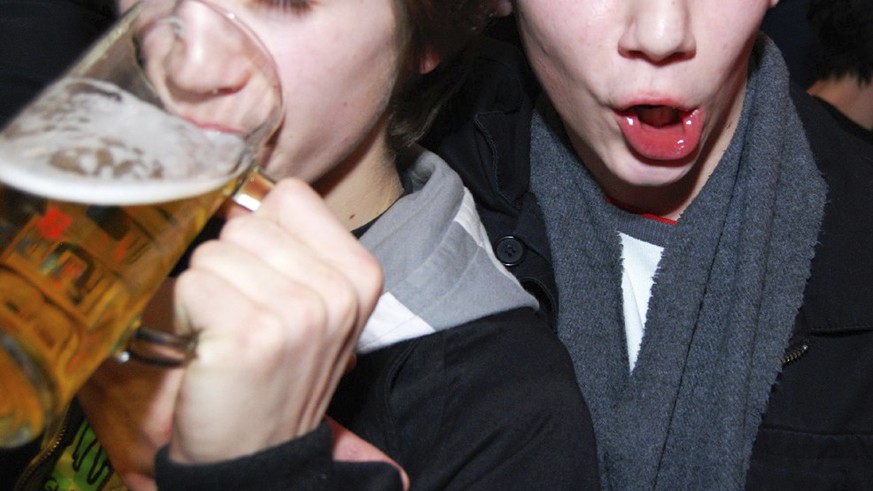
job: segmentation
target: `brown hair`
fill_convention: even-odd
[[[807,14],[807,18],[817,34],[816,41],[812,47],[810,56],[813,73],[817,81],[835,77],[850,76],[855,78],[862,84],[870,83],[873,78],[873,3],[869,0],[810,0]]]
[[[400,78],[393,99],[391,121],[388,130],[389,145],[396,150],[410,146],[425,133],[441,107],[461,84],[467,68],[464,57],[471,40],[482,31],[490,18],[493,0],[396,0],[400,40],[403,56]],[[428,50],[438,56],[441,62],[438,67],[429,73],[423,75],[419,73],[420,61]]]

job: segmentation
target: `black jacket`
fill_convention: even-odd
[[[596,490],[599,480],[590,419],[575,382],[569,358],[558,340],[530,308],[497,314],[427,336],[412,339],[360,356],[353,371],[346,376],[335,394],[330,415],[390,455],[410,474],[413,490]],[[198,466],[174,465],[167,459],[166,448],[157,456],[157,476],[161,489],[190,491],[220,489],[251,490],[378,490],[400,489],[394,470],[386,464],[345,464],[331,461],[328,429],[324,426],[289,443],[223,464]]]
[[[396,460],[408,472],[413,490],[575,490],[596,488],[599,481],[592,425],[566,349],[535,309],[535,301],[491,258],[490,251],[479,243],[478,220],[458,177],[434,154],[419,154],[411,164],[402,164],[409,193],[373,222],[359,240],[381,263],[385,278],[382,297],[362,334],[355,368],[342,379],[328,414]],[[214,483],[238,489],[383,489],[371,481],[365,485],[362,479],[379,473],[379,469],[331,462],[329,452],[305,453],[308,438],[218,466],[174,466],[159,456],[157,481],[174,489],[211,489]],[[214,467],[227,470],[228,478],[216,481],[210,474]],[[248,476],[227,485],[236,474]]]
[[[405,341],[359,357],[356,368],[342,380],[329,413],[340,422],[393,457],[410,475],[413,490],[485,490],[575,490],[596,489],[599,482],[593,432],[589,415],[576,385],[569,357],[558,339],[531,309],[506,311],[434,334]]]
[[[783,360],[785,367],[775,386],[758,435],[747,480],[748,489],[873,489],[873,215],[873,146],[843,131],[821,104],[798,89],[792,94],[818,164],[828,186],[828,202],[803,306],[797,316],[795,334]],[[441,118],[424,144],[441,155],[459,172],[474,195],[498,257],[555,315],[557,298],[547,239],[539,208],[529,188],[531,102],[540,91],[521,54],[515,47],[497,43],[483,46],[468,84]]]
[[[13,116],[47,84],[58,76],[74,62],[92,42],[109,27],[115,18],[115,0],[3,0],[0,4],[0,93],[0,126],[4,125]]]

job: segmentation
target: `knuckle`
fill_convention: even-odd
[[[216,240],[211,240],[203,243],[194,249],[189,260],[189,268],[199,267],[223,255],[225,247],[222,243]]]
[[[347,323],[348,315],[356,316],[361,299],[359,293],[355,287],[354,283],[346,276],[334,270],[329,270],[325,274],[321,281],[325,292],[327,292],[325,298],[330,301],[326,305],[334,318],[341,324]]]
[[[376,258],[364,250],[354,258],[355,263],[354,267],[356,271],[360,271],[364,289],[362,293],[363,297],[361,299],[362,303],[370,306],[375,304],[381,294],[384,284],[384,273],[382,268]]]
[[[247,341],[239,340],[248,343],[257,348],[256,352],[263,348],[270,349],[281,345],[281,342],[285,335],[285,323],[282,317],[274,311],[261,309],[253,309],[250,313],[251,324],[250,328],[241,333],[241,337]]]
[[[300,198],[312,192],[308,184],[301,180],[296,178],[286,178],[277,182],[265,200],[269,202],[269,206],[274,206],[278,209],[286,209],[286,207],[291,206]]]
[[[324,329],[328,318],[325,301],[323,297],[309,288],[301,287],[292,287],[288,293],[287,298],[295,300],[288,303],[287,307],[283,310],[282,315],[293,329],[297,329],[315,334]]]
[[[226,222],[222,228],[219,236],[221,240],[233,242],[241,240],[246,241],[252,234],[256,233],[257,225],[257,219],[250,215],[235,218]]]
[[[255,309],[248,313],[246,317],[248,321],[245,327],[233,331],[235,335],[224,344],[235,352],[234,358],[245,364],[251,363],[267,365],[271,365],[273,360],[281,358],[285,354],[283,350],[284,344],[284,337],[281,319],[271,312]]]

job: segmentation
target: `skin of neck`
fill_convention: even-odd
[[[400,176],[395,163],[395,156],[387,143],[387,118],[383,118],[356,147],[354,151],[313,184],[313,188],[322,195],[327,205],[348,230],[353,230],[375,219],[392,205],[403,192]]]
[[[847,75],[840,77],[832,78],[816,81],[807,92],[826,101],[835,107],[851,120],[868,130],[873,131],[873,82],[863,83],[856,77],[852,75]]]

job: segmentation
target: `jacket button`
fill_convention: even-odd
[[[520,240],[513,236],[505,236],[497,241],[495,252],[496,257],[506,266],[514,266],[520,263],[523,259],[525,255],[525,246]]]

